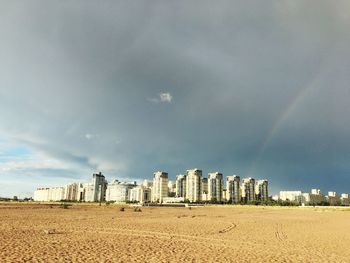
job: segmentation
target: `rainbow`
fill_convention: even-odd
[[[299,91],[291,102],[279,116],[274,123],[262,142],[257,152],[256,157],[252,162],[248,174],[250,175],[254,174],[257,165],[266,149],[270,144],[273,139],[278,132],[280,128],[283,124],[293,113],[300,105],[303,102],[322,86],[321,84],[322,78],[330,69],[330,63],[326,64],[325,61],[330,61],[324,58],[317,73],[315,75],[309,82],[307,86]]]

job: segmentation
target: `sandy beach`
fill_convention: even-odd
[[[65,210],[57,205],[21,204],[0,204],[0,262],[350,262],[350,211],[325,209],[265,207],[242,207],[238,206],[185,208],[149,207],[142,207],[142,212],[134,212],[132,207],[124,206],[126,211],[120,211],[120,206],[74,205]]]

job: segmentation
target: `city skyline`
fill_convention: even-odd
[[[244,1],[224,1],[214,6],[204,1],[199,8],[196,4],[182,1],[148,3],[112,2],[96,3],[77,0],[73,2],[51,1],[1,1],[0,10],[0,196],[30,196],[38,185],[64,185],[70,182],[87,180],[92,172],[102,171],[110,178],[119,178],[124,181],[138,181],[153,174],[154,169],[167,171],[173,180],[182,167],[200,167],[205,174],[218,170],[225,176],[237,174],[241,177],[266,178],[270,183],[270,193],[276,193],[282,189],[300,189],[306,191],[315,187],[328,191],[347,192],[350,184],[350,105],[350,74],[350,37],[349,1],[340,1],[337,5],[321,0],[318,4],[302,1],[254,1],[249,4]]]
[[[232,204],[278,205],[325,206],[349,206],[350,201],[348,193],[338,193],[334,191],[330,191],[326,194],[316,187],[307,192],[298,190],[281,190],[278,195],[271,195],[269,191],[269,183],[267,179],[241,178],[236,175],[223,177],[223,174],[219,172],[209,172],[207,178],[203,177],[203,171],[197,168],[186,170],[185,174],[176,175],[176,182],[169,180],[167,171],[158,171],[153,173],[153,180],[144,179],[142,183],[120,181],[118,180],[108,181],[102,173],[94,173],[90,182],[76,182],[58,187],[39,187],[34,191],[33,200],[41,202],[63,201],[74,202],[105,202],[123,203],[134,202],[143,205],[147,203],[169,204],[170,203],[197,203]]]
[[[188,176],[199,175],[198,181],[201,185],[195,187],[200,195],[205,194],[207,200],[214,198],[218,201],[230,199],[233,194],[234,202],[241,198],[245,199],[247,189],[243,190],[245,184],[251,185],[248,188],[248,198],[245,202],[249,201],[256,195],[256,191],[265,193],[263,201],[267,201],[267,197],[274,199],[276,196],[280,196],[282,192],[302,195],[302,193],[308,193],[310,189],[303,187],[298,187],[294,189],[286,188],[278,189],[276,193],[269,190],[271,182],[267,179],[247,177],[242,177],[238,175],[225,175],[219,172],[209,172],[206,177],[202,170],[195,168],[187,170],[184,174],[177,174],[174,178],[170,178],[167,172],[159,170],[153,173],[153,177],[146,177],[136,181],[124,181],[119,178],[110,178],[108,181],[102,172],[92,174],[95,182],[95,176],[103,176],[103,184],[112,186],[121,184],[131,190],[140,191],[139,187],[143,188],[152,189],[159,193],[155,196],[152,196],[149,201],[153,201],[160,200],[161,203],[163,197],[183,197],[187,196],[189,191],[188,187],[189,183]],[[323,195],[332,193],[337,196],[349,195],[349,191],[339,192],[330,186],[326,189],[321,189],[315,186],[311,189],[311,194]],[[66,187],[70,185],[86,185],[86,183],[80,182],[72,182],[72,181],[63,186],[53,185],[39,185],[34,190],[54,188],[53,189]],[[95,197],[83,198],[87,201],[98,200]],[[88,184],[88,186],[83,186],[88,188],[91,193],[95,188]],[[216,197],[218,193],[222,194],[225,192],[227,196]],[[214,184],[221,184],[213,188],[211,180],[215,180]],[[190,198],[190,202],[196,202],[196,198]],[[134,195],[140,196],[140,193],[133,192]],[[170,192],[173,192],[174,196],[169,195]],[[166,179],[164,182],[158,181]],[[171,186],[173,191],[169,191]],[[193,190],[190,195],[193,195]],[[215,190],[215,195],[212,194]],[[106,196],[106,201],[109,201]],[[193,185],[193,178],[191,180]]]

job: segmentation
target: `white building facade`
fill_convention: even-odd
[[[241,199],[240,186],[240,177],[236,175],[232,175],[234,176],[227,176],[226,179],[226,198],[228,202],[235,203],[240,203]]]
[[[248,202],[256,200],[255,199],[255,180],[252,178],[251,177],[243,179],[241,186],[241,195],[244,202]]]
[[[109,202],[113,201],[117,203],[124,203],[129,200],[129,192],[132,188],[136,187],[136,183],[121,182],[117,180],[113,181],[107,185],[106,194],[106,201]]]
[[[146,203],[151,201],[151,189],[146,187],[142,185],[141,185],[133,188],[129,189],[129,201],[133,202]]]
[[[298,203],[302,202],[303,198],[302,193],[301,191],[280,191],[280,192],[279,196],[280,200],[285,201],[298,202]]]
[[[223,177],[222,173],[217,172],[213,172],[208,174],[208,199],[214,201],[221,202],[223,199],[222,195],[223,193]]]
[[[269,197],[268,194],[268,181],[264,179],[265,180],[260,180],[256,181],[255,190],[256,199],[260,201],[267,202]]]
[[[187,170],[186,181],[186,199],[190,202],[200,202],[202,199],[202,171],[196,168],[194,169]]]
[[[163,198],[168,197],[168,173],[160,171],[158,171],[153,174],[154,175],[152,191],[152,202],[157,202],[161,203],[163,202]]]

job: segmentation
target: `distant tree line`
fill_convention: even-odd
[[[14,198],[0,197],[0,202],[26,202],[31,201],[34,199],[26,197],[22,199],[20,199],[16,196],[12,197]]]

